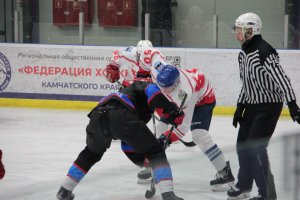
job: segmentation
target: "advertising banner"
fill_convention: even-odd
[[[0,53],[0,77],[1,86],[0,91],[0,97],[21,98],[48,99],[77,100],[85,100],[89,101],[98,100],[99,96],[103,96],[120,87],[116,84],[111,84],[107,82],[104,76],[104,68],[109,61],[112,53],[113,47],[91,47],[69,46],[45,45],[39,45],[1,44]],[[125,74],[124,69],[120,74]]]
[[[0,98],[14,98],[37,99],[86,101],[99,101],[100,97],[108,94],[119,89],[119,85],[109,83],[104,76],[104,70],[111,57],[113,50],[121,47],[85,46],[61,45],[8,44],[0,44]],[[158,48],[165,56],[168,61],[173,64],[185,68],[197,68],[204,72],[207,76],[211,80],[216,91],[217,101],[217,105],[226,106],[235,106],[241,87],[239,79],[239,71],[237,58],[239,49],[203,49],[181,48]],[[300,51],[292,50],[281,50],[279,51],[281,65],[291,79],[292,85],[299,100],[300,98]],[[126,75],[126,69],[121,69],[121,79]]]

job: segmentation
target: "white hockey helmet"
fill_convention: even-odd
[[[145,49],[149,48],[153,48],[153,47],[152,43],[148,40],[140,40],[137,44],[137,50],[139,53],[143,51]]]
[[[260,34],[262,26],[262,22],[260,18],[257,14],[248,12],[250,13],[241,14],[235,21],[235,23],[234,28],[238,27],[242,28],[243,35],[245,35],[245,32],[246,34],[251,27],[252,30],[252,34],[254,35],[256,35]]]

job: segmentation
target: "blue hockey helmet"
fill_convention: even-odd
[[[175,66],[171,65],[164,65],[159,71],[157,77],[157,84],[162,87],[168,87],[172,86],[176,83],[179,78],[180,75],[179,71]]]

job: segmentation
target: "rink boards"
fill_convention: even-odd
[[[118,84],[111,84],[107,82],[104,76],[104,69],[111,58],[112,51],[118,47],[90,46],[58,45],[11,44],[0,44],[0,106],[21,107],[33,107],[61,109],[89,109],[93,107],[101,97],[119,89]],[[197,68],[204,72],[212,81],[216,92],[217,100],[216,114],[232,114],[241,87],[239,79],[239,72],[237,58],[239,49],[203,49],[181,48],[159,48],[168,61],[183,68]],[[300,99],[300,50],[278,50],[281,64],[290,78],[298,99]],[[126,75],[126,68],[121,71],[121,79]],[[287,116],[286,108],[283,113]]]

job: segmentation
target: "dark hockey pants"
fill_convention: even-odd
[[[133,147],[129,145],[122,141],[121,144],[122,151],[123,151],[126,156],[127,156],[130,161],[131,159],[131,162],[140,167],[143,167],[144,166],[146,157],[145,154],[141,153],[137,153]]]
[[[133,147],[137,153],[146,155],[146,156],[150,161],[151,168],[160,165],[169,166],[164,150],[155,137],[144,122],[139,119],[136,113],[124,107],[122,104],[114,102],[113,105],[109,105],[102,107],[96,108],[89,114],[90,118],[90,121],[86,129],[87,136],[86,140],[87,146],[79,155],[75,163],[87,171],[97,162],[101,159],[106,150],[110,147],[112,139],[118,139]]]
[[[238,178],[237,187],[243,190],[251,189],[254,179],[258,188],[258,193],[268,199],[276,199],[276,193],[274,179],[270,169],[270,165],[267,151],[267,147],[274,131],[282,109],[282,103],[268,103],[264,104],[247,105],[243,117],[243,119],[240,123],[240,127],[237,140],[237,152],[240,166],[238,174]]]

